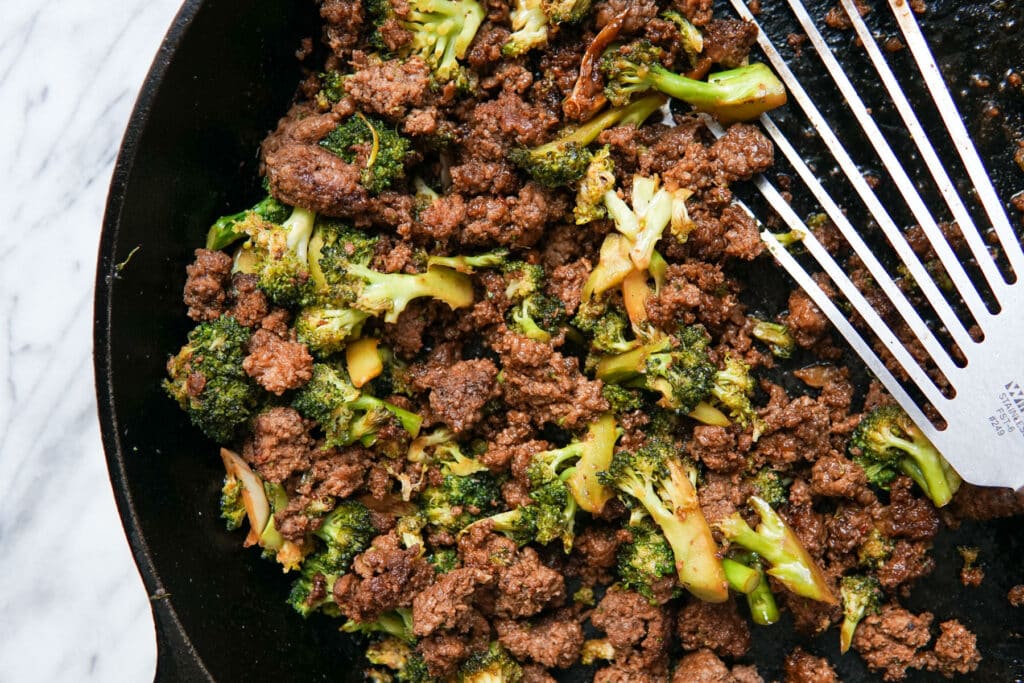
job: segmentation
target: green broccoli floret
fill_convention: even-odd
[[[620,492],[620,497],[629,508],[641,506],[661,530],[673,551],[676,569],[681,585],[700,599],[711,602],[724,602],[728,597],[727,583],[714,539],[697,500],[696,491],[673,443],[650,437],[644,446],[632,453],[622,452],[615,454],[609,469],[599,475],[604,483]]]
[[[296,206],[284,223],[278,224],[251,213],[237,228],[245,231],[250,236],[235,256],[235,271],[257,275],[259,286],[274,303],[285,306],[301,305],[308,302],[312,293],[312,285],[310,281],[308,251],[316,219],[314,212]]]
[[[788,486],[790,482],[785,479],[776,471],[766,465],[747,481],[753,488],[755,495],[769,503],[774,509],[786,503],[788,499]]]
[[[444,474],[452,474],[458,476],[466,476],[480,472],[488,471],[488,467],[477,459],[464,454],[461,447],[453,441],[445,441],[435,446],[432,461],[441,469]]]
[[[704,49],[704,45],[703,36],[698,28],[677,11],[671,10],[662,13],[661,17],[676,24],[680,34],[682,46],[691,67],[696,66]]]
[[[676,572],[675,557],[670,545],[656,525],[645,516],[640,522],[627,528],[632,537],[632,541],[619,546],[617,557],[617,568],[619,579],[623,586],[639,593],[653,603],[662,602],[679,594],[676,584]]]
[[[528,296],[518,305],[509,310],[509,327],[517,333],[539,342],[548,342],[565,325],[567,320],[563,303],[557,298],[538,293]]]
[[[329,133],[319,144],[348,163],[361,161],[360,182],[370,194],[378,194],[405,177],[405,166],[410,154],[411,146],[409,141],[384,122],[376,118],[367,117],[357,112]]]
[[[628,45],[610,48],[601,58],[600,68],[606,79],[605,94],[613,104],[622,104],[629,101],[634,95],[653,89],[690,104],[700,111],[711,114],[723,122],[746,121],[786,103],[786,92],[782,83],[766,65],[757,63],[711,74],[706,82],[688,78],[670,71],[660,64],[661,50],[645,40]]]
[[[742,426],[753,425],[753,439],[757,440],[764,428],[763,422],[756,412],[751,402],[750,397],[754,389],[754,383],[748,364],[728,354],[723,362],[723,368],[715,373],[711,391],[712,396],[729,411],[731,419]]]
[[[225,520],[226,528],[230,531],[240,528],[242,523],[247,518],[247,513],[243,498],[244,488],[243,483],[233,476],[225,476],[220,501],[221,518]]]
[[[754,319],[754,325],[752,331],[753,336],[767,345],[774,356],[784,359],[790,358],[795,350],[795,340],[786,325]]]
[[[396,273],[381,273],[369,267],[377,242],[377,238],[339,224],[322,222],[310,246],[310,274],[319,298],[329,302],[329,306],[354,308],[372,316],[382,316],[386,322],[394,323],[411,301],[422,296],[442,300],[454,309],[468,306],[473,303],[473,287],[469,277],[450,268],[439,266],[428,267],[425,272],[416,274]]]
[[[317,104],[319,109],[326,111],[334,104],[340,101],[345,97],[344,83],[346,76],[342,71],[332,69],[318,74],[321,87],[314,98]]]
[[[247,235],[242,225],[254,215],[259,218],[272,223],[280,223],[287,219],[292,209],[272,196],[268,195],[252,207],[238,213],[224,216],[217,219],[207,232],[206,249],[211,250],[220,250],[225,248]]]
[[[409,643],[415,642],[412,627],[413,627],[412,612],[410,608],[397,608],[380,615],[377,620],[370,622],[357,622],[351,619],[345,622],[341,628],[345,633],[360,633],[364,635],[385,634]]]
[[[857,626],[866,615],[878,613],[884,596],[877,578],[865,575],[852,575],[842,577],[840,588],[840,595],[842,600],[844,616],[840,634],[840,643],[841,653],[846,653],[850,648]]]
[[[479,472],[466,476],[450,474],[444,476],[440,485],[427,487],[420,495],[420,507],[428,523],[443,530],[453,533],[460,531],[471,523],[493,512],[501,500],[500,489],[494,477],[488,472]]]
[[[313,353],[320,357],[330,356],[343,350],[349,342],[359,337],[365,322],[370,316],[366,313],[357,309],[344,307],[334,307],[323,305],[315,305],[302,308],[296,316],[294,326],[298,340],[306,344]]]
[[[750,527],[738,512],[720,522],[719,529],[729,541],[757,554],[772,566],[767,572],[796,594],[814,600],[835,605],[836,600],[823,573],[797,537],[777,512],[763,499],[753,495],[748,502],[761,519],[756,531]]]
[[[632,208],[612,189],[607,190],[603,197],[608,216],[613,219],[617,230],[630,241],[629,257],[637,269],[643,271],[647,270],[654,255],[655,246],[675,216],[679,215],[676,206],[677,202],[684,204],[690,193],[684,190],[672,192],[661,186],[657,175],[650,178],[634,174],[631,194]]]
[[[699,403],[708,397],[713,388],[716,371],[708,355],[708,343],[702,326],[681,327],[674,337],[662,336],[624,353],[600,358],[596,364],[596,376],[606,382],[617,383],[656,392],[661,395],[659,404],[663,407],[685,413],[693,411]]]
[[[548,19],[543,10],[541,0],[516,0],[515,6],[510,12],[509,18],[513,31],[508,40],[502,47],[502,55],[509,57],[516,57],[536,47],[542,47],[547,44],[548,36]]]
[[[308,556],[302,563],[300,577],[293,584],[288,601],[296,611],[305,616],[319,610],[338,617],[339,613],[334,605],[331,590],[336,579],[347,572],[355,556],[367,549],[375,532],[369,510],[360,503],[353,501],[342,501],[326,516],[314,534],[322,543],[322,547]]]
[[[478,524],[489,521],[492,525],[493,530],[506,536],[521,546],[536,540],[538,509],[536,505],[521,505],[513,509],[492,515],[473,524]]]
[[[580,309],[573,321],[573,325],[590,338],[590,346],[595,351],[607,354],[623,354],[636,348],[642,343],[631,335],[630,321],[624,312],[617,308],[606,307],[602,309]]]
[[[428,266],[444,266],[465,274],[473,274],[476,270],[503,267],[507,261],[508,255],[508,249],[496,249],[489,252],[473,255],[441,256],[430,255],[427,262]]]
[[[552,24],[573,23],[581,21],[589,13],[592,2],[591,0],[542,0],[542,8],[544,13]]]
[[[662,96],[649,96],[625,106],[610,109],[580,125],[563,131],[555,140],[531,149],[515,149],[509,155],[510,160],[527,172],[540,184],[549,187],[556,187],[569,184],[584,176],[594,155],[586,147],[595,140],[602,131],[616,125],[628,125],[639,126],[666,102]]]
[[[607,217],[607,211],[603,200],[606,193],[613,190],[616,182],[614,171],[614,162],[610,156],[610,147],[606,145],[592,155],[587,168],[580,182],[573,211],[576,224],[582,225]]]
[[[856,462],[864,468],[869,482],[886,489],[898,471],[910,476],[938,508],[948,504],[961,484],[961,479],[923,433],[897,405],[878,406],[863,417],[850,439],[850,448]]]
[[[434,552],[427,556],[427,559],[438,574],[445,574],[459,567],[460,563],[457,551],[451,548],[437,548]]]
[[[324,363],[314,363],[311,380],[295,394],[292,405],[302,415],[317,422],[325,434],[325,440],[329,445],[344,446],[359,442],[365,445],[372,445],[380,428],[390,420],[397,420],[404,430],[414,437],[418,435],[422,419],[416,414],[377,398],[354,387],[345,370],[339,365]]]
[[[861,567],[872,569],[878,569],[889,559],[895,546],[895,542],[875,527],[868,534],[858,547],[858,562]]]
[[[461,73],[458,60],[463,58],[485,17],[484,9],[475,0],[408,0],[408,12],[395,13],[390,0],[370,0],[367,4],[367,13],[376,27],[370,41],[380,52],[385,52],[385,42],[380,34],[380,27],[389,20],[394,20],[403,28],[412,33],[412,39],[399,51],[402,58],[417,54],[429,65],[436,81],[443,83],[460,77]]]
[[[386,667],[395,671],[402,671],[408,666],[410,659],[413,655],[413,651],[409,643],[392,636],[388,636],[369,644],[366,649],[365,655],[370,664]]]
[[[614,384],[604,384],[601,391],[602,396],[609,404],[610,408],[613,413],[618,415],[642,409],[645,405],[644,396],[640,390],[630,388]]]
[[[487,651],[474,654],[460,667],[456,679],[460,683],[518,683],[522,677],[522,669],[497,642],[493,642]]]
[[[239,426],[248,420],[256,406],[258,390],[241,366],[247,354],[246,348],[251,332],[231,316],[223,316],[218,319],[200,324],[189,333],[188,343],[167,362],[168,379],[163,382],[164,389],[188,414],[193,424],[215,441],[225,443],[234,437]]]

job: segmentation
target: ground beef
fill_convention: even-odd
[[[516,196],[501,197],[481,196],[470,199],[465,205],[465,212],[460,238],[462,244],[472,246],[497,244],[516,247],[529,247],[537,243],[544,231],[545,225],[564,216],[569,206],[565,197],[559,192],[547,189],[531,181],[526,183]]]
[[[721,212],[721,223],[724,230],[724,237],[726,244],[724,251],[725,256],[751,261],[763,252],[764,248],[757,222],[747,211],[738,205],[732,203]]]
[[[351,572],[341,577],[334,585],[333,592],[335,602],[346,617],[362,623],[376,620],[382,613],[401,607],[412,607],[414,597],[430,584],[434,576],[434,568],[421,555],[422,549],[417,545],[404,549],[396,533],[375,537],[369,550],[357,556],[353,561]]]
[[[890,489],[890,504],[883,519],[883,529],[887,535],[915,541],[929,541],[935,537],[940,527],[940,520],[937,512],[931,502],[924,498],[918,498],[913,494],[917,487],[909,477],[901,476],[892,482]]]
[[[933,651],[928,654],[926,665],[927,669],[939,672],[947,678],[952,678],[957,674],[963,675],[976,670],[980,662],[981,657],[977,649],[976,636],[955,619],[939,624],[940,634],[936,640]]]
[[[421,58],[415,56],[408,59],[377,62],[367,59],[356,65],[356,70],[344,80],[345,91],[354,101],[360,110],[368,114],[377,114],[395,122],[406,116],[410,109],[423,107],[431,100],[431,70]]]
[[[742,307],[733,291],[734,283],[726,278],[720,265],[696,260],[689,260],[684,263],[674,263],[668,266],[665,276],[665,283],[657,294],[648,299],[646,309],[652,323],[667,330],[681,323],[688,324],[701,323],[714,334],[718,333],[729,323],[743,324]]]
[[[931,545],[931,541],[920,541],[912,542],[900,538],[895,544],[890,556],[877,570],[878,579],[883,587],[892,589],[904,584],[908,584],[930,574],[935,569],[935,561],[928,554]]]
[[[755,24],[739,20],[725,19],[727,20],[713,20],[703,29],[704,47],[702,55],[711,61],[727,68],[736,68],[744,64],[751,49],[757,40],[758,30]]]
[[[585,584],[612,583],[612,574],[610,570],[616,565],[616,554],[619,547],[628,538],[628,532],[610,527],[590,525],[580,530],[574,541],[567,572],[572,575],[580,576]]]
[[[561,301],[565,309],[566,315],[574,315],[579,306],[583,287],[593,267],[588,259],[584,258],[575,261],[554,267],[550,272],[547,284],[547,293]]]
[[[310,467],[312,455],[311,450],[315,440],[308,434],[312,423],[306,421],[295,409],[284,407],[275,407],[267,410],[256,416],[252,423],[253,436],[243,445],[242,456],[256,471],[263,479],[276,483],[281,483],[295,472],[304,471]]]
[[[593,683],[664,683],[667,679],[667,669],[660,668],[655,670],[648,669],[643,666],[617,662],[596,672],[593,678]]]
[[[1013,587],[1008,591],[1007,598],[1010,604],[1015,607],[1019,607],[1024,606],[1024,584],[1020,584]]]
[[[672,683],[734,683],[735,679],[729,669],[715,653],[707,649],[701,649],[682,658],[677,665],[673,674]]]
[[[582,628],[572,610],[560,610],[554,614],[529,622],[500,619],[494,623],[499,642],[517,659],[532,661],[549,668],[569,668],[578,660],[584,639]]]
[[[881,672],[885,681],[897,681],[905,678],[907,668],[921,668],[925,660],[920,651],[931,640],[930,629],[933,617],[929,612],[917,616],[896,605],[886,605],[878,614],[866,616],[855,632],[853,645],[872,671]]]
[[[696,26],[701,27],[705,26],[711,21],[714,3],[713,0],[673,0],[673,6],[685,16],[690,21]]]
[[[446,424],[453,432],[458,433],[469,430],[482,418],[484,405],[501,394],[495,381],[498,370],[492,361],[484,359],[459,361],[449,366],[432,371],[418,378],[418,384],[430,388],[429,401],[430,408],[435,418]]]
[[[595,5],[595,24],[598,29],[602,28],[615,19],[622,22],[619,35],[623,36],[640,32],[648,23],[656,17],[659,11],[657,4],[652,0],[605,0]]]
[[[833,668],[826,659],[814,656],[808,653],[798,646],[794,651],[789,654],[785,661],[785,683],[839,683],[839,679]]]
[[[951,504],[951,509],[956,517],[977,520],[988,520],[1024,514],[1024,492],[1018,494],[1007,488],[991,488],[977,487],[970,484],[964,483],[957,492]]]
[[[312,463],[309,476],[303,477],[299,485],[299,490],[318,499],[328,497],[347,498],[357,491],[364,483],[366,473],[370,465],[372,454],[366,449],[358,445],[346,447],[342,450],[321,446],[312,449]]]
[[[507,405],[530,415],[537,425],[552,423],[568,429],[574,429],[590,422],[609,406],[601,394],[601,382],[588,380],[580,371],[579,363],[575,358],[564,356],[545,343],[535,341],[504,329],[492,339],[491,346],[500,356],[502,372],[504,398]]]
[[[461,663],[475,653],[488,650],[490,638],[490,626],[488,620],[478,612],[472,612],[458,632],[438,632],[420,639],[417,644],[417,651],[423,658],[431,675],[440,678],[451,675]]]
[[[666,652],[671,637],[669,616],[665,608],[651,604],[647,599],[636,593],[612,586],[607,592],[590,617],[591,623],[606,634],[610,643],[615,649],[617,662],[632,662],[638,666],[659,668],[664,666]]]
[[[686,650],[710,649],[718,655],[728,657],[742,657],[751,647],[751,633],[746,619],[741,616],[734,601],[730,600],[724,603],[709,603],[697,600],[692,601],[680,611],[677,620],[677,631],[681,646]]]
[[[228,312],[232,316],[241,324],[248,327],[255,327],[269,314],[269,305],[265,295],[258,287],[258,279],[255,275],[238,273],[233,276],[230,295],[231,301],[231,307]]]
[[[534,616],[547,606],[558,606],[565,600],[566,594],[565,580],[561,573],[542,564],[536,551],[530,547],[525,547],[519,550],[515,560],[511,565],[498,568],[496,588],[497,594],[494,606],[494,613],[499,616],[518,618]]]
[[[742,469],[746,466],[746,458],[738,449],[735,435],[727,428],[717,426],[699,425],[693,428],[693,436],[687,447],[687,451],[690,456],[701,462],[709,469],[719,472],[733,472]]]
[[[520,683],[557,683],[556,679],[551,676],[543,667],[536,665],[527,665],[523,667],[523,674]]]
[[[363,23],[363,9],[361,0],[321,0],[320,15],[326,21],[325,32],[326,42],[334,53],[341,59],[358,43]]]
[[[224,252],[203,249],[195,249],[195,262],[185,268],[187,275],[183,298],[188,310],[188,317],[199,322],[215,320],[224,313],[231,276],[232,258]]]
[[[803,348],[810,348],[822,340],[829,330],[829,321],[803,290],[794,290],[789,297],[789,309],[782,321],[789,329],[798,345]]]
[[[842,618],[842,608],[838,605],[831,605],[799,596],[782,589],[781,601],[789,612],[792,618],[794,627],[799,633],[809,636],[815,636],[827,630]]]
[[[305,344],[295,341],[282,338],[264,329],[260,329],[253,334],[249,343],[249,354],[243,361],[243,368],[248,375],[269,392],[279,396],[287,390],[296,389],[302,386],[312,378],[313,358]]]
[[[838,454],[829,454],[816,461],[813,466],[810,483],[812,492],[820,496],[860,499],[867,487],[867,479],[863,469],[848,459]]]
[[[757,444],[756,452],[758,456],[777,466],[783,466],[805,459],[813,462],[831,452],[829,411],[808,396],[801,396],[791,401],[781,408],[770,405],[762,414],[766,427],[762,436]]]
[[[433,584],[415,596],[412,602],[413,612],[413,632],[418,637],[428,636],[438,630],[452,630],[467,622],[468,617],[475,611],[472,605],[474,596],[481,587],[492,585],[495,576],[484,569],[473,567],[467,567],[453,570],[442,576]]]

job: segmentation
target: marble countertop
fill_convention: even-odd
[[[7,553],[0,579],[0,681],[152,681],[155,666],[155,639],[147,596],[132,559],[117,513],[103,457],[96,412],[91,354],[93,279],[104,203],[115,158],[135,97],[180,0],[56,0],[46,3],[4,2],[0,41],[0,171],[0,204],[8,208],[7,225],[0,232],[0,544]]]

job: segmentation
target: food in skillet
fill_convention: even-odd
[[[770,628],[788,611],[796,629],[811,636],[834,627],[843,651],[852,648],[889,681],[916,667],[953,675],[978,666],[974,635],[953,619],[931,637],[932,614],[907,612],[896,598],[935,566],[927,551],[941,524],[936,506],[992,515],[992,494],[976,491],[962,503],[957,476],[876,385],[857,398],[825,319],[801,291],[793,291],[785,314],[755,317],[741,302],[743,264],[763,257],[757,224],[732,200],[730,185],[772,167],[772,145],[748,120],[786,100],[772,72],[747,57],[756,33],[742,22],[712,18],[708,3],[421,0],[323,1],[323,59],[310,41],[302,55],[317,66],[300,85],[296,103],[261,147],[267,195],[250,209],[216,220],[189,270],[184,299],[197,326],[168,365],[167,390],[203,432],[224,446],[223,517],[296,579],[287,600],[299,614],[336,616],[341,629],[365,637],[368,676],[379,681],[549,681],[576,664],[592,665],[599,681],[762,680],[747,657],[753,628]],[[835,679],[828,661],[798,649],[784,662],[788,681]],[[771,369],[799,377],[807,389],[792,396],[768,377]],[[732,124],[716,142],[693,109]],[[661,121],[671,100],[675,126]]]

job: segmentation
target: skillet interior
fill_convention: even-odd
[[[180,299],[185,269],[211,218],[245,204],[258,194],[255,151],[265,133],[285,110],[299,76],[293,53],[300,37],[313,34],[314,5],[286,0],[257,0],[243,13],[229,0],[186,1],[152,68],[128,128],[113,179],[100,250],[96,292],[95,358],[102,431],[119,510],[149,593],[164,596],[153,601],[159,644],[158,680],[359,680],[357,651],[349,637],[337,634],[335,621],[316,617],[305,623],[283,602],[290,580],[224,530],[215,505],[222,471],[213,445],[202,437],[158,387],[168,352],[179,346],[189,327]],[[941,534],[933,553],[939,569],[905,601],[910,609],[935,611],[938,621],[958,617],[977,634],[984,661],[972,681],[1005,681],[1024,677],[1023,619],[1005,601],[1008,587],[1023,582],[1024,543],[1015,521],[984,525],[965,524],[958,532]],[[998,80],[1009,67],[1021,68],[1016,30],[1024,11],[1010,3],[965,3],[934,1],[927,31],[945,65],[958,75],[954,91],[966,88],[973,64],[987,64],[984,72]],[[972,126],[1004,197],[1011,195],[1020,177],[1007,150],[1009,131],[1002,123]],[[772,629],[756,629],[752,656],[767,680],[780,675],[779,664],[797,640],[786,622]],[[783,306],[790,284],[764,259],[745,276],[752,285],[746,296],[753,308],[773,312]],[[845,682],[873,680],[855,654],[839,659],[834,630],[807,647],[832,659]],[[979,589],[966,589],[959,585],[957,544],[979,545],[987,579]],[[969,120],[977,122],[986,100],[968,89],[958,97]],[[1020,94],[998,97],[1010,126],[1020,130]],[[564,681],[589,680],[586,670],[565,675]],[[116,267],[137,246],[141,248],[119,274]],[[786,29],[779,20],[763,18],[773,31]]]

